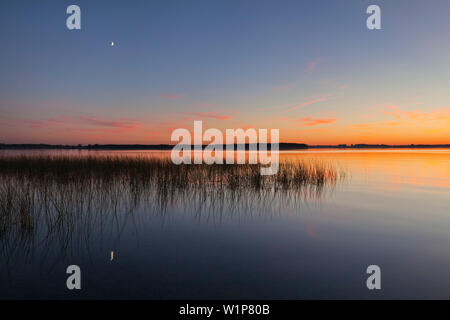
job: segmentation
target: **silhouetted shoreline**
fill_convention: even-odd
[[[325,148],[344,149],[389,149],[406,148],[410,149],[411,148],[419,148],[417,149],[424,148],[450,148],[450,144],[419,144],[397,145],[375,144],[352,144],[350,145],[314,145],[308,146],[308,148],[315,149]]]
[[[37,149],[84,150],[171,150],[175,145],[163,144],[152,145],[132,144],[109,144],[67,145],[37,144],[0,144],[0,149],[7,150],[30,149]],[[293,150],[316,149],[386,149],[409,148],[425,149],[430,148],[450,148],[450,144],[433,144],[435,145],[421,144],[395,145],[377,144],[352,144],[348,145],[344,144],[338,145],[310,145],[299,143],[279,143],[279,150]],[[244,145],[245,150],[249,150],[249,144]],[[270,144],[266,144],[269,151],[270,149]],[[223,145],[223,149],[226,150],[226,145]],[[237,150],[237,145],[234,145],[234,149]],[[208,145],[202,145],[203,149]]]
[[[40,144],[0,144],[0,149],[63,149],[96,150],[170,150],[176,145],[160,144],[156,145],[126,144],[108,144],[102,145],[98,144],[78,145],[62,145]],[[295,143],[280,143],[279,146],[280,150],[289,150],[306,149],[309,147],[305,144]],[[245,150],[249,150],[249,143],[244,145]],[[223,150],[226,150],[227,145],[223,144]],[[270,150],[270,143],[267,144],[267,149]],[[234,149],[236,150],[238,145],[234,144]],[[206,148],[207,145],[203,145],[202,148]],[[192,150],[195,146],[191,146]]]

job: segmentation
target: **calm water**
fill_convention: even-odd
[[[3,234],[0,238],[0,298],[70,298],[231,299],[371,298],[450,298],[450,150],[362,150],[352,151],[322,150],[282,153],[282,159],[319,159],[333,163],[347,172],[347,178],[333,187],[328,187],[320,194],[295,198],[281,195],[270,199],[249,195],[240,199],[225,198],[218,202],[207,198],[199,202],[194,193],[183,199],[166,204],[164,211],[152,198],[130,206],[119,202],[118,209],[112,216],[107,208],[99,209],[98,214],[83,220],[83,225],[73,230],[58,230],[48,234],[38,228],[32,235]],[[373,292],[366,289],[366,267],[372,264],[380,265],[382,274],[382,291]],[[71,264],[80,265],[82,272],[82,290],[66,290],[66,267]],[[163,153],[148,152],[154,156],[167,156]],[[126,151],[127,155],[143,153]],[[40,154],[31,150],[28,154]]]

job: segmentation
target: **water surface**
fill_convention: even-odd
[[[43,227],[26,234],[11,231],[3,233],[0,238],[0,298],[25,298],[214,299],[391,298],[450,298],[450,173],[450,150],[314,150],[280,153],[281,160],[302,161],[309,159],[330,162],[347,173],[345,179],[320,191],[298,194],[269,194],[263,197],[249,191],[239,198],[228,195],[213,199],[192,192],[163,205],[154,198],[139,199],[136,203],[130,202],[118,193],[114,208],[106,204],[90,210],[90,215],[81,217],[68,228],[47,230]],[[169,153],[150,151],[1,151],[1,155],[22,153],[33,154],[48,152],[53,154],[142,155],[165,157]],[[380,265],[382,272],[382,291],[369,291],[366,287],[366,267],[372,264]],[[71,264],[80,265],[82,272],[82,289],[70,291],[66,288],[66,267]]]

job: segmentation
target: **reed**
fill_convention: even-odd
[[[139,207],[159,215],[167,215],[171,206],[191,210],[196,218],[205,213],[209,220],[214,213],[235,215],[261,213],[265,210],[272,212],[281,212],[290,206],[294,206],[307,197],[320,197],[326,185],[332,186],[345,175],[328,163],[310,160],[281,161],[278,174],[270,176],[260,176],[260,164],[175,165],[167,158],[119,156],[42,156],[0,156],[0,256],[9,257],[17,246],[30,246],[39,228],[40,244],[47,243],[51,246],[58,242],[63,252],[68,248],[80,246],[80,242],[87,241],[106,225],[117,226],[116,230],[119,234],[122,226]]]
[[[270,188],[293,189],[306,185],[322,185],[336,182],[339,178],[339,172],[329,164],[317,161],[288,161],[280,163],[280,169],[277,175],[265,176],[260,175],[261,164],[222,164],[176,165],[166,158],[158,158],[118,156],[18,156],[16,157],[0,157],[0,178],[13,177],[25,183],[27,182],[54,183],[77,185],[81,186],[91,182],[109,183],[113,180],[123,184],[129,184],[134,187],[144,187],[150,184],[164,188],[172,189],[213,187],[224,189]]]

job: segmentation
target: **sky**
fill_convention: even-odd
[[[280,129],[280,142],[297,142],[317,145],[346,143],[427,144],[450,143],[450,0],[421,1],[331,0],[207,0],[128,1],[122,0],[57,0],[0,1],[0,143],[102,144],[107,143],[169,144],[172,131],[178,128],[193,129],[193,120],[203,120],[203,128],[269,128]],[[381,7],[381,31],[366,28],[367,6],[375,4]],[[81,8],[81,30],[68,30],[66,8],[74,3]]]

